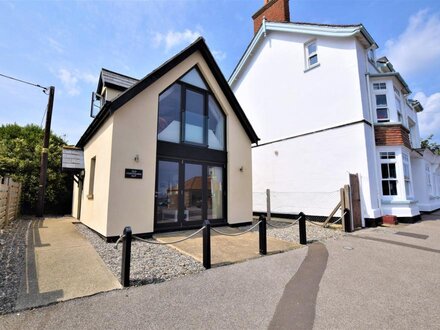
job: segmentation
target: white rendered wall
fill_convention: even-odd
[[[339,189],[349,182],[349,173],[359,173],[360,179],[363,217],[372,218],[380,216],[376,199],[370,197],[376,194],[376,187],[370,183],[365,136],[365,124],[360,123],[355,125],[306,136],[253,148],[254,211],[266,211],[264,192],[267,188],[272,190],[271,208],[274,213],[297,213],[301,211],[307,214],[315,215],[328,216],[339,200]]]
[[[249,62],[232,85],[234,92],[256,131],[261,139],[260,144],[297,135],[365,119],[369,120],[368,90],[365,75],[367,68],[364,51],[355,38],[341,38],[321,37],[317,38],[317,50],[320,66],[305,72],[304,43],[312,40],[311,36],[270,32],[252,56]],[[272,190],[272,211],[282,213],[292,213],[301,211],[315,215],[328,215],[337,203],[339,196],[335,192],[345,184],[349,184],[349,173],[359,173],[361,180],[362,213],[364,218],[375,218],[381,216],[374,159],[375,145],[372,128],[363,122],[355,125],[259,147],[253,149],[253,169],[254,211],[262,211],[266,209],[264,191],[268,188]],[[279,202],[275,202],[275,198],[279,198]]]
[[[432,157],[425,155],[425,157],[411,159],[412,173],[415,182],[414,187],[415,197],[418,201],[418,205],[421,211],[430,212],[440,208],[440,191],[438,185],[440,182],[439,178],[440,172],[438,165],[439,157]],[[431,170],[431,189],[428,188],[426,166],[429,166]]]
[[[249,62],[232,86],[239,101],[260,138],[262,143],[299,134],[359,120],[364,118],[357,61],[356,42],[354,38],[341,38],[321,37],[317,39],[317,50],[320,66],[305,72],[304,43],[314,39],[309,36],[278,32],[270,32],[252,57]]]

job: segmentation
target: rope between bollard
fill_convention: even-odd
[[[317,223],[310,220],[305,220],[308,222],[316,226],[323,227],[324,227],[323,224],[324,223]]]
[[[202,231],[202,230],[206,228],[206,226],[204,226],[198,230],[190,235],[182,239],[176,241],[170,242],[157,242],[144,239],[135,235],[132,235],[133,238],[143,242],[152,244],[161,245],[166,245],[179,243],[191,238]]]
[[[330,224],[335,224],[343,219],[343,218],[346,214],[346,212],[344,212],[342,216]],[[327,224],[323,227],[326,228],[330,225],[328,224]]]
[[[297,218],[294,222],[285,226],[276,226],[268,222],[267,221],[267,225],[269,225],[271,227],[278,229],[282,229],[291,227],[295,225],[300,219],[301,218]]]
[[[211,228],[213,231],[221,235],[230,236],[239,236],[251,231],[252,230],[256,227],[261,223],[261,220],[247,230],[243,232],[232,234],[227,233],[223,232],[220,231],[212,227]]]
[[[115,249],[117,249],[118,245],[120,242],[125,236],[126,235],[120,235],[120,236],[116,242],[114,248]]]

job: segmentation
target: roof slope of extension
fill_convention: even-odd
[[[267,32],[273,31],[284,32],[308,34],[318,36],[341,37],[357,37],[364,46],[365,47],[369,47],[378,48],[377,44],[362,24],[339,25],[335,24],[324,24],[301,22],[273,22],[264,20],[260,27],[260,28],[254,36],[240,60],[229,78],[229,83],[231,86],[238,77],[241,71],[247,63],[249,58],[260,44],[262,38],[266,36]]]
[[[238,118],[242,126],[250,139],[252,143],[257,143],[259,139],[223,75],[213,56],[203,38],[200,37],[186,48],[163,64],[146,76],[132,85],[116,98],[111,101],[107,101],[100,111],[86,130],[76,145],[78,147],[83,148],[94,135],[101,126],[112,114],[137,95],[159,79],[177,65],[194,53],[199,51],[216,79],[221,89]],[[130,83],[136,79],[106,70],[101,75],[100,80],[101,88],[104,81],[110,82],[113,78],[113,84],[123,89],[122,83]],[[121,82],[121,76],[126,78]]]
[[[120,91],[124,91],[132,86],[140,80],[132,77],[131,77],[103,68],[102,68],[98,84],[97,91],[98,95],[101,91],[103,86],[107,86]]]

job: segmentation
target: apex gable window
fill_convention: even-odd
[[[225,147],[225,116],[201,75],[197,68],[194,67],[180,79],[164,91],[159,97],[158,136],[158,140],[163,141],[200,146],[212,149],[224,151]]]
[[[306,65],[306,69],[309,69],[319,65],[318,59],[317,48],[317,42],[318,41],[314,40],[309,42],[304,45],[305,49],[305,54],[306,60],[305,58]]]

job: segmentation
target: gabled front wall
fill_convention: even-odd
[[[251,142],[201,55],[197,51],[162,77],[115,112],[112,117],[114,121],[110,181],[109,207],[106,236],[116,236],[121,234],[124,226],[131,225],[134,233],[149,233],[154,231],[154,208],[156,169],[156,151],[158,104],[159,94],[172,84],[191,68],[197,64],[226,115],[227,130],[226,134],[228,159],[227,170],[227,213],[228,223],[249,222],[252,218],[252,175]],[[124,172],[126,168],[143,169],[143,179],[124,179]],[[137,154],[140,162],[133,160]]]
[[[362,213],[364,218],[378,218],[380,214],[376,176],[374,159],[375,149],[373,128],[364,122],[349,126],[289,140],[288,137],[362,120],[369,120],[368,97],[365,78],[366,66],[363,54],[359,54],[359,43],[355,38],[313,37],[305,35],[269,31],[267,36],[262,42],[232,85],[235,94],[261,139],[260,145],[280,139],[287,140],[253,148],[254,180],[255,197],[261,195],[267,188],[280,192],[292,192],[290,200],[280,201],[280,209],[276,205],[273,212],[288,213],[303,211],[309,214],[325,216],[329,214],[336,204],[339,197],[336,191],[349,181],[348,173],[359,173],[362,199]],[[317,40],[317,52],[320,65],[307,71],[305,67],[304,44],[311,40]],[[316,195],[310,198],[312,192],[333,192],[334,196],[325,200]],[[254,203],[254,210],[263,212],[266,207],[264,198]],[[295,192],[307,192],[302,195]]]

